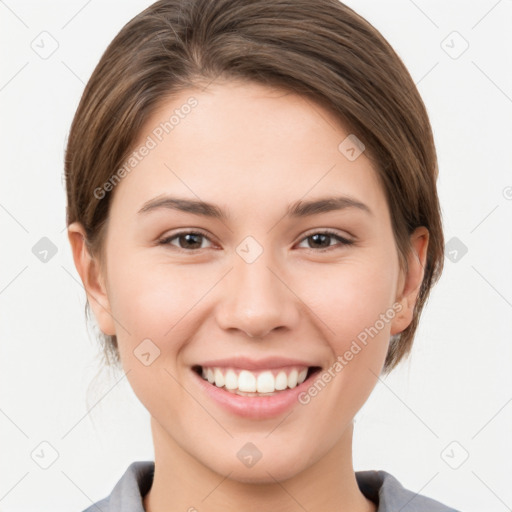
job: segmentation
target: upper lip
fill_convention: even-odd
[[[230,367],[250,370],[271,369],[292,366],[301,366],[305,367],[320,366],[320,365],[311,363],[311,361],[304,361],[282,357],[268,357],[260,359],[253,359],[242,356],[235,357],[206,361],[196,364],[202,367]]]

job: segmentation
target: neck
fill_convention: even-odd
[[[353,427],[352,422],[337,443],[318,460],[299,473],[283,481],[279,481],[274,477],[267,478],[264,482],[243,482],[215,472],[185,451],[168,435],[152,417],[151,422],[155,452],[155,469],[152,487],[144,499],[145,512],[203,511],[214,512],[226,512],[242,510],[249,512],[258,512],[262,510],[279,510],[283,512],[327,512],[332,511],[373,512],[377,510],[375,504],[364,497],[357,484],[352,464],[352,441]]]

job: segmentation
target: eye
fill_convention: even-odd
[[[330,243],[333,239],[337,239],[340,243],[339,242],[338,246],[351,245],[355,242],[343,237],[338,234],[334,231],[326,229],[327,230],[319,231],[310,234],[302,240],[305,241],[309,240],[313,243],[312,247],[310,243],[308,249],[317,249],[321,252],[325,250],[329,250],[337,245],[331,245]]]
[[[206,240],[210,240],[205,234],[199,231],[183,231],[174,234],[159,241],[159,245],[173,245],[179,249],[190,251],[202,249],[202,241]],[[317,249],[321,252],[336,246],[329,243],[334,239],[339,241],[338,246],[352,245],[355,241],[342,237],[334,231],[326,230],[314,232],[302,239],[302,241],[311,240],[313,245],[306,248],[311,249]],[[175,240],[179,241],[177,245],[172,243]]]
[[[171,243],[173,240],[178,239],[178,249],[189,250],[198,249],[202,249],[201,244],[202,240],[209,240],[207,236],[201,232],[197,231],[183,231],[170,236],[165,238],[159,241],[159,244],[164,245],[176,245]]]

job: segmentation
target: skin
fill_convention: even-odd
[[[143,127],[136,147],[193,94],[199,104],[115,187],[106,239],[106,261],[99,262],[86,251],[81,224],[70,224],[68,232],[75,263],[101,331],[117,336],[122,364],[132,388],[150,414],[155,453],[155,478],[144,500],[145,510],[154,512],[196,509],[211,512],[231,510],[330,511],[373,512],[377,506],[363,496],[356,483],[352,461],[353,418],[369,396],[382,369],[391,335],[401,332],[409,325],[423,276],[429,232],[422,226],[412,233],[408,274],[401,271],[385,194],[365,153],[350,162],[337,148],[349,133],[330,111],[300,95],[252,83],[217,81],[204,90],[190,89],[164,102]],[[190,370],[193,363],[240,354],[257,359],[269,355],[295,357],[329,368],[364,328],[371,326],[395,303],[403,309],[308,403],[272,419],[251,420],[227,413],[202,392]],[[142,215],[137,213],[145,202],[163,193],[214,203],[231,215],[226,222],[166,208]],[[289,203],[318,198],[334,194],[351,196],[369,206],[372,215],[353,207],[297,219],[284,217]],[[237,246],[250,235],[262,246],[263,253],[250,265],[236,253]],[[133,353],[146,337],[160,349],[160,356],[147,367]],[[235,455],[247,441],[256,445],[263,457],[249,469]],[[176,232],[202,229],[208,238],[174,239],[165,246],[157,243]],[[333,236],[323,244],[310,236],[330,228],[355,243],[346,246]]]

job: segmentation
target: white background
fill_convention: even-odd
[[[454,263],[447,258],[444,274],[431,296],[424,313],[411,358],[380,383],[357,417],[354,450],[355,469],[383,469],[393,474],[407,488],[468,512],[502,512],[512,508],[512,374],[511,370],[512,282],[512,1],[353,0],[346,2],[381,31],[406,63],[427,106],[435,134],[440,164],[439,190],[447,242],[456,236],[469,250]],[[146,1],[34,1],[8,0],[0,3],[0,38],[3,55],[0,65],[1,152],[0,219],[2,242],[0,273],[0,511],[80,511],[108,494],[132,460],[153,460],[148,415],[121,376],[101,370],[94,334],[88,334],[84,316],[85,294],[73,264],[65,229],[65,194],[62,182],[64,148],[70,124],[85,84],[108,43],[128,20],[151,3]],[[43,264],[31,250],[42,237],[47,237],[58,247],[55,256]],[[42,469],[31,456],[33,450],[49,459],[52,449],[39,443],[48,442],[60,455],[48,469]],[[47,31],[59,47],[45,60],[30,47],[46,36],[46,49],[52,44]],[[464,47],[464,39],[470,47],[453,59]]]

